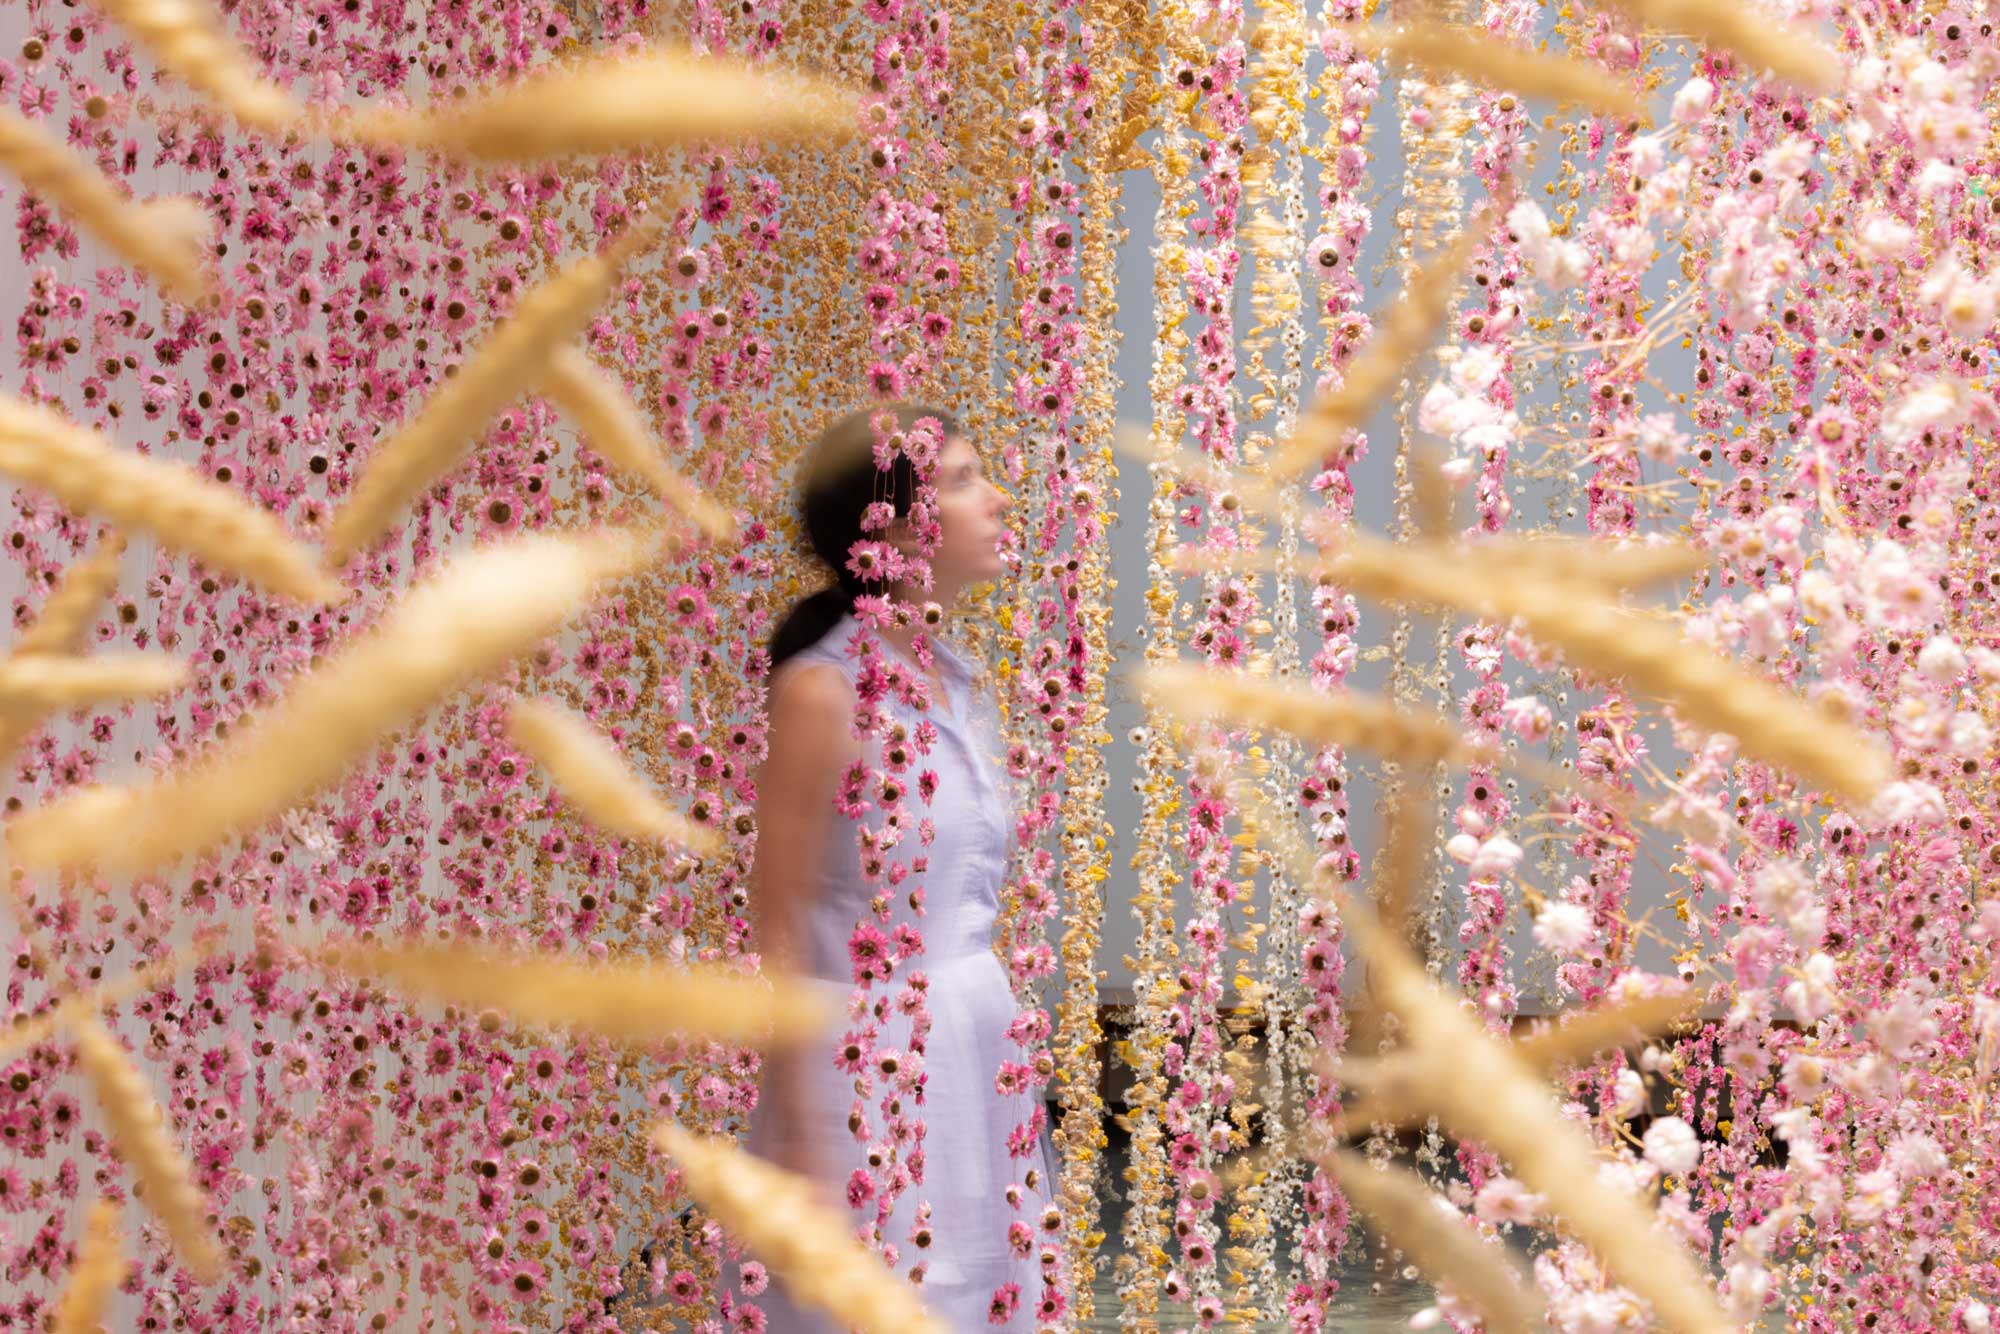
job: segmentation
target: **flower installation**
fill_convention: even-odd
[[[990,1131],[1012,1165],[990,1328],[1341,1328],[1361,1283],[1431,1285],[1419,1328],[1988,1330],[1999,1298],[1989,1097],[2000,1055],[1994,756],[2000,668],[1996,350],[2000,44],[1984,11],[1938,2],[1097,0],[1012,8],[936,0],[525,0],[406,4],[20,0],[0,43],[0,189],[16,235],[0,428],[12,634],[0,659],[8,1028],[0,1038],[0,1325],[210,1330],[764,1330],[772,1286],[843,1326],[929,1330],[933,1243],[961,1223],[928,1204],[934,978],[924,947],[937,766],[928,682],[881,633],[911,627],[920,664],[948,637],[977,661],[1001,713],[1011,849],[992,946],[1014,992],[993,1088],[1028,1110]],[[841,1002],[763,967],[750,905],[767,711],[772,626],[819,582],[790,501],[798,451],[852,407],[870,408],[875,463],[915,466],[911,552],[875,506],[855,547],[855,763],[834,800],[873,898],[850,928]],[[937,422],[898,423],[906,402],[948,403],[1013,497],[1004,577],[950,610],[923,599],[941,537]],[[863,1168],[829,1193],[736,1147],[777,1044],[839,1069]],[[1141,614],[1113,619],[1117,545],[1144,547]],[[1123,965],[1130,1026],[1109,1024],[1107,980]]]

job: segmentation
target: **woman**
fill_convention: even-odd
[[[1009,1224],[1024,1221],[1037,1237],[1052,1187],[1046,1130],[1023,1161],[1009,1156],[1007,1133],[1030,1116],[1034,1092],[1005,1097],[994,1089],[1000,1063],[1019,1054],[1005,1033],[1017,1010],[1005,971],[991,947],[1014,814],[996,710],[965,655],[928,631],[933,661],[925,672],[915,650],[918,616],[876,634],[882,650],[929,681],[929,709],[919,710],[890,691],[882,706],[890,719],[933,724],[937,742],[909,771],[936,770],[937,786],[928,805],[914,788],[903,801],[913,821],[931,817],[935,834],[926,849],[912,828],[890,856],[928,855],[928,866],[895,888],[893,923],[909,922],[923,934],[923,952],[872,993],[894,997],[913,969],[927,973],[931,1026],[924,1048],[924,1177],[901,1192],[879,1240],[897,1248],[896,1272],[926,1266],[919,1293],[933,1314],[954,1330],[1031,1329],[1041,1288],[1039,1257],[1010,1252]],[[914,464],[900,452],[886,470],[874,461],[872,412],[854,412],[825,431],[804,462],[799,508],[807,535],[836,582],[793,607],[771,637],[768,752],[757,782],[757,848],[750,892],[754,940],[767,968],[816,978],[843,1001],[853,985],[847,942],[859,921],[875,919],[855,837],[857,825],[835,809],[836,785],[856,760],[880,768],[879,740],[855,738],[857,596],[886,594],[915,611],[928,599],[950,612],[963,589],[1003,574],[1006,494],[984,476],[978,456],[954,420],[932,408],[894,408],[898,430],[943,429],[935,473],[938,533],[929,589],[867,586],[848,568],[850,550],[864,535],[916,556]],[[849,1129],[856,1081],[834,1065],[837,1032],[826,1042],[771,1054],[745,1145],[749,1150],[812,1178],[831,1207],[845,1211],[851,1174],[865,1165],[869,1145],[886,1142],[880,1079],[867,1102],[860,1135]],[[798,1308],[775,1282],[757,1298],[772,1334],[832,1330],[831,1319]],[[909,1018],[890,1008],[878,1024],[876,1047],[911,1050]],[[863,534],[864,511],[886,500],[896,517],[886,530]],[[995,1293],[1018,1284],[1019,1306],[1011,1319],[993,1320]],[[909,890],[924,886],[924,915],[911,911]],[[872,1223],[877,1205],[866,1200],[854,1221]],[[921,1202],[929,1203],[929,1230],[920,1229]]]

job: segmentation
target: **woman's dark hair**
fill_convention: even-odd
[[[769,670],[773,675],[786,660],[819,642],[853,607],[857,597],[874,591],[846,568],[851,547],[865,536],[861,524],[867,507],[877,501],[888,501],[897,517],[907,517],[916,497],[917,473],[906,452],[897,451],[888,469],[878,468],[874,458],[875,433],[871,420],[885,409],[893,416],[899,431],[909,431],[926,418],[938,421],[941,441],[963,434],[955,417],[941,410],[923,405],[898,404],[885,408],[858,409],[825,429],[801,459],[798,513],[813,550],[836,579],[832,585],[793,604],[769,638]]]

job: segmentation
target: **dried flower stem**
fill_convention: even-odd
[[[603,251],[578,260],[522,297],[514,315],[494,328],[460,368],[419,407],[413,420],[374,450],[348,498],[328,523],[325,560],[336,569],[388,531],[413,498],[452,469],[495,415],[542,378],[555,351],[579,333],[608,294],[625,262],[660,235],[665,224],[657,213],[630,224],[621,237]]]
[[[767,1263],[796,1301],[828,1313],[839,1327],[889,1334],[942,1334],[944,1327],[924,1309],[911,1285],[900,1281],[852,1237],[846,1220],[815,1201],[810,1183],[719,1140],[693,1135],[669,1120],[655,1125],[653,1141],[679,1165],[687,1189],[702,1205]]]
[[[657,495],[718,541],[735,541],[739,532],[732,516],[666,463],[658,443],[651,437],[628,395],[579,348],[568,346],[559,348],[548,358],[541,389],[578,424],[590,448],[605,456],[613,465],[645,483]]]
[[[1795,772],[1854,804],[1866,804],[1890,778],[1888,756],[1858,733],[1808,706],[1791,693],[1684,639],[1671,623],[1631,614],[1583,594],[1575,580],[1528,579],[1490,568],[1474,547],[1447,554],[1357,537],[1348,541],[1321,567],[1357,591],[1382,601],[1431,603],[1498,620],[1519,618],[1534,637],[1563,651],[1579,668],[1624,679],[1637,689],[1661,697],[1695,725],[1734,736],[1746,752]]]
[[[1379,1169],[1359,1154],[1336,1149],[1320,1157],[1320,1163],[1384,1236],[1407,1253],[1416,1266],[1479,1311],[1489,1331],[1516,1331],[1523,1334],[1540,1328],[1541,1304],[1522,1269],[1500,1246],[1482,1239],[1460,1214],[1412,1173],[1396,1168]]]
[[[719,852],[720,842],[713,830],[694,824],[663,804],[628,767],[617,748],[585,719],[551,701],[518,699],[510,707],[507,726],[515,743],[550,771],[558,787],[592,823],[624,837],[647,842],[672,842],[694,847],[707,856]]]
[[[1738,0],[1607,0],[1609,6],[1644,24],[1669,32],[1685,32],[1709,45],[1724,48],[1754,64],[1767,67],[1793,86],[1816,94],[1831,95],[1840,89],[1843,65],[1839,56],[1799,25],[1772,21]]]
[[[104,513],[125,530],[141,531],[272,590],[306,602],[335,603],[348,597],[348,590],[320,570],[305,548],[292,539],[275,517],[230,488],[209,481],[184,465],[119,449],[96,433],[71,423],[50,409],[0,392],[0,471],[48,491],[73,513]]]
[[[1383,316],[1375,336],[1345,369],[1341,386],[1315,400],[1301,418],[1291,438],[1281,444],[1271,459],[1270,476],[1279,480],[1298,477],[1343,444],[1345,434],[1359,425],[1389,394],[1409,363],[1427,348],[1442,324],[1458,277],[1488,235],[1488,216],[1485,212],[1467,222],[1450,245],[1427,263],[1414,277]]]
[[[25,713],[39,718],[51,713],[101,702],[147,697],[165,693],[185,684],[188,672],[185,664],[167,655],[151,653],[119,653],[85,657],[17,653],[0,660],[0,711],[17,716]]]
[[[257,76],[251,57],[229,37],[218,14],[203,0],[92,0],[101,11],[132,33],[152,54],[161,66],[216,102],[248,127],[268,132],[279,130],[301,119],[302,110],[281,88]]]
[[[94,1201],[88,1213],[78,1255],[56,1309],[53,1327],[54,1334],[97,1334],[103,1322],[109,1302],[127,1267],[120,1252],[119,1211],[115,1203],[105,1200]]]
[[[822,81],[677,50],[655,49],[634,55],[608,54],[523,78],[486,94],[432,109],[409,112],[371,108],[332,127],[334,135],[496,161],[531,162],[577,154],[618,153],[640,148],[687,146],[714,140],[751,138],[768,140],[845,139],[858,132],[858,101],[853,94]]]
[[[475,1009],[492,1009],[524,1025],[557,1027],[629,1044],[651,1044],[670,1037],[689,1035],[751,1045],[783,1045],[819,1036],[838,1018],[838,1010],[809,986],[794,980],[758,977],[716,966],[680,968],[635,961],[573,961],[558,957],[517,955],[455,943],[374,944],[357,942],[305,948],[326,967],[371,978],[400,992]]]
[[[94,1015],[73,1015],[70,1021],[75,1033],[78,1064],[90,1079],[110,1126],[112,1139],[135,1176],[145,1205],[160,1219],[184,1263],[203,1282],[214,1282],[222,1273],[222,1257],[206,1220],[208,1201],[193,1181],[191,1164],[168,1134],[166,1112],[152,1097],[145,1080],[118,1041]]]
[[[15,818],[9,835],[13,854],[23,866],[74,869],[96,866],[111,874],[147,871],[179,856],[203,852],[232,832],[257,827],[328,786],[379,743],[380,736],[416,717],[460,685],[493,674],[568,619],[604,583],[644,569],[661,545],[659,531],[637,528],[537,534],[466,555],[422,582],[334,660],[296,682],[282,700],[243,723],[210,761],[140,788],[99,786],[73,792]]]
[[[213,288],[202,262],[202,246],[212,224],[198,200],[166,197],[143,203],[127,197],[96,166],[35,123],[10,110],[0,109],[0,162],[29,189],[54,203],[130,264],[152,276],[169,296],[191,305],[211,295]]]

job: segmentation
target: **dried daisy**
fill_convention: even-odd
[[[1181,663],[1148,664],[1133,673],[1134,682],[1152,705],[1192,721],[1222,717],[1244,724],[1287,731],[1319,742],[1357,748],[1415,764],[1446,762],[1461,764],[1482,760],[1483,754],[1442,719],[1405,712],[1379,696],[1357,691],[1322,692],[1305,685],[1262,680],[1240,673]]]
[[[653,49],[635,55],[607,54],[525,77],[492,91],[422,111],[370,108],[334,127],[335,135],[492,161],[529,162],[577,154],[618,153],[640,148],[687,146],[723,139],[801,140],[849,138],[859,130],[856,95],[814,78],[677,50]]]
[[[577,714],[548,700],[517,700],[509,707],[508,732],[518,746],[549,770],[558,788],[595,824],[620,836],[646,842],[671,842],[693,847],[707,856],[720,850],[720,841],[712,830],[689,821],[663,804],[627,766],[615,745]]]
[[[1407,1253],[1416,1266],[1480,1313],[1489,1331],[1532,1331],[1540,1329],[1541,1302],[1520,1266],[1499,1246],[1485,1241],[1451,1205],[1410,1172],[1396,1168],[1379,1169],[1359,1154],[1337,1149],[1322,1156],[1319,1162],[1385,1238]]]
[[[1778,686],[1681,637],[1672,623],[1630,613],[1584,593],[1575,580],[1534,579],[1492,570],[1475,547],[1431,551],[1364,538],[1348,538],[1321,567],[1352,589],[1382,601],[1439,604],[1493,620],[1519,619],[1536,639],[1560,650],[1580,668],[1624,680],[1637,689],[1663,699],[1694,725],[1733,736],[1746,753],[1793,771],[1853,804],[1866,805],[1891,776],[1888,757],[1880,747]]]
[[[74,1015],[70,1022],[75,1035],[78,1064],[91,1082],[110,1127],[112,1139],[137,1181],[141,1201],[159,1218],[186,1266],[203,1282],[213,1282],[222,1272],[222,1256],[206,1221],[208,1202],[193,1180],[191,1164],[168,1134],[165,1110],[154,1100],[142,1075],[114,1036],[93,1015]]]
[[[607,295],[626,261],[660,235],[664,225],[657,213],[634,222],[604,251],[581,259],[521,297],[514,315],[491,330],[454,376],[445,380],[396,434],[376,447],[346,500],[328,521],[325,560],[336,569],[389,529],[411,500],[449,471],[500,411],[542,378],[552,354],[580,332]]]
[[[790,979],[760,977],[718,966],[680,968],[635,961],[573,960],[547,956],[523,956],[454,943],[382,945],[354,942],[307,949],[326,967],[371,978],[400,992],[477,1010],[494,1010],[523,1025],[556,1027],[631,1044],[648,1044],[680,1034],[742,1044],[779,1045],[816,1037],[838,1018],[839,1010],[808,984]]]
[[[89,657],[17,653],[0,660],[0,712],[41,717],[49,713],[107,701],[128,700],[162,694],[182,686],[187,678],[187,666],[168,655],[149,653],[114,653]]]
[[[203,246],[210,228],[209,216],[197,200],[175,197],[142,202],[130,199],[89,161],[35,123],[10,110],[0,109],[0,162],[29,189],[60,208],[131,265],[153,277],[168,295],[190,305],[205,299],[214,291],[202,264]]]
[[[107,535],[93,552],[66,565],[30,626],[15,639],[11,652],[20,655],[74,655],[83,650],[95,611],[116,586],[127,543],[123,535],[113,532]]]
[[[120,1251],[119,1212],[115,1203],[98,1199],[89,1210],[78,1254],[56,1308],[53,1327],[54,1334],[97,1334],[104,1321],[111,1298],[127,1267]]]
[[[848,1220],[819,1203],[809,1181],[762,1161],[722,1140],[692,1134],[666,1120],[654,1126],[653,1142],[677,1164],[688,1192],[767,1264],[797,1302],[829,1314],[838,1326],[884,1334],[942,1334],[944,1327],[924,1309],[911,1285],[896,1278],[880,1259],[852,1237]]]
[[[1661,1033],[1688,1016],[1700,1004],[1700,992],[1691,988],[1659,995],[1643,996],[1586,1010],[1574,1011],[1558,1016],[1558,1022],[1516,1040],[1512,1046],[1527,1067],[1550,1074],[1567,1065],[1583,1062],[1606,1050],[1621,1049]]]
[[[1766,67],[1797,88],[1826,96],[1840,90],[1844,68],[1840,57],[1801,26],[1766,18],[1740,0],[1608,0],[1609,5],[1641,23],[1670,33],[1688,33],[1707,45],[1724,48],[1755,65]]]
[[[48,408],[0,392],[0,471],[52,493],[72,513],[104,513],[123,529],[150,533],[166,545],[183,549],[218,568],[234,572],[266,588],[306,602],[336,603],[348,596],[348,590],[320,570],[306,548],[292,539],[275,517],[230,488],[208,480],[184,465],[119,449],[95,432],[76,426]]]
[[[375,747],[383,735],[418,716],[462,684],[493,674],[561,625],[605,583],[635,573],[650,563],[662,544],[659,529],[637,528],[536,534],[474,551],[444,566],[406,594],[377,624],[359,635],[333,660],[296,681],[280,701],[242,723],[210,759],[141,787],[93,787],[70,793],[13,819],[9,845],[23,866],[135,873],[211,848],[227,835],[262,825],[327,787]]]
[[[1639,97],[1630,87],[1585,61],[1543,54],[1499,39],[1490,34],[1433,22],[1415,22],[1393,27],[1382,25],[1361,27],[1346,34],[1355,45],[1406,62],[1430,74],[1465,78],[1492,89],[1584,106],[1600,115],[1623,118],[1637,117],[1641,109]]]
[[[718,541],[734,541],[739,533],[734,518],[666,463],[659,445],[650,435],[629,396],[579,348],[568,346],[557,349],[549,358],[540,388],[579,426],[588,445],[620,469],[645,483],[654,493]]]
[[[301,109],[284,90],[257,75],[251,56],[230,38],[219,15],[203,0],[92,0],[100,10],[129,31],[151,53],[162,69],[170,72],[235,116],[244,126],[268,132],[282,129],[302,118]]]
[[[1342,445],[1345,435],[1359,425],[1389,396],[1410,362],[1428,347],[1442,325],[1459,275],[1488,235],[1490,210],[1484,210],[1467,222],[1450,245],[1424,265],[1381,318],[1374,336],[1346,367],[1341,385],[1316,399],[1304,411],[1290,439],[1281,444],[1271,460],[1270,473],[1276,479],[1296,478]]]

